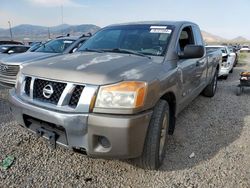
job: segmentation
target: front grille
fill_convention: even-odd
[[[84,88],[84,86],[78,85],[77,85],[74,90],[71,97],[69,104],[70,107],[74,108],[76,107],[78,103],[82,92]]]
[[[62,94],[67,84],[65,83],[51,81],[39,79],[35,79],[34,83],[33,94],[33,98],[39,100],[57,105]],[[47,86],[49,85],[53,88],[53,92],[51,96],[48,98],[47,99],[44,95],[44,91],[43,91],[46,85]]]
[[[24,89],[27,96],[30,96],[30,87],[31,81],[31,77],[26,77],[25,80],[25,88]]]
[[[19,71],[19,66],[17,65],[9,65],[1,63],[0,64],[0,74],[7,76],[17,76],[17,75]]]
[[[72,85],[72,84],[67,88],[66,89],[67,83],[47,80],[36,78],[30,76],[26,76],[24,80],[23,92],[27,97],[33,96],[29,99],[34,102],[43,102],[52,104],[57,105],[60,99],[62,100],[62,104],[60,104],[66,106],[76,109],[79,102],[81,96],[85,87],[84,85]],[[65,98],[61,98],[63,97],[62,95],[64,91],[65,93]]]

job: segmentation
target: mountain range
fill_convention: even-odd
[[[249,42],[249,40],[248,39],[241,36],[235,37],[237,38],[230,39],[226,39],[222,37],[209,33],[205,31],[202,31],[202,35],[206,43],[224,43],[222,42],[229,43],[240,43]]]
[[[49,38],[47,37],[53,38],[58,36],[63,35],[69,34],[73,36],[80,36],[85,33],[90,33],[88,32],[94,33],[100,29],[98,26],[91,24],[73,25],[65,24],[60,25],[51,27],[39,26],[35,25],[24,24],[20,25],[19,25],[12,28],[13,39],[16,40],[45,40]],[[1,29],[0,27],[0,39],[10,39],[10,30],[8,29]]]
[[[27,40],[45,40],[49,38],[47,37],[53,38],[58,36],[63,35],[69,34],[73,36],[79,36],[85,33],[90,33],[88,32],[94,33],[100,29],[101,28],[97,26],[92,24],[86,24],[76,25],[62,24],[57,26],[49,27],[35,25],[23,24],[19,25],[12,28],[13,37],[16,41],[17,40],[23,41],[24,39]],[[230,40],[224,38],[207,32],[202,30],[202,34],[204,39],[206,43],[220,43],[225,42],[229,43],[229,42],[233,43],[240,42],[246,42],[250,40],[240,36]],[[9,29],[6,29],[0,28],[0,40],[3,39],[10,39],[10,33]]]

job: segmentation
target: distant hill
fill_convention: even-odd
[[[227,41],[227,40],[219,36],[215,35],[212,34],[205,31],[202,31],[202,35],[205,42],[207,43],[211,43],[222,42]]]
[[[49,32],[51,38],[58,36],[63,35],[69,34],[73,36],[79,36],[85,33],[90,33],[88,32],[94,33],[100,29],[100,27],[91,24],[73,25],[64,24],[56,26],[50,27],[40,26],[36,25],[22,24],[23,25],[19,25],[12,28],[13,38],[16,40],[24,40],[24,38],[28,38],[31,40],[44,40],[48,39]],[[9,29],[1,29],[0,27],[0,39],[9,39],[10,37]]]
[[[247,41],[249,40],[244,37],[240,36],[238,37],[237,37],[231,40],[231,41],[235,41],[242,42]]]
[[[202,35],[204,40],[207,44],[213,44],[218,43],[216,44],[223,43],[229,43],[227,44],[234,43],[249,43],[249,40],[248,39],[241,36],[237,37],[233,39],[226,39],[216,35],[209,33],[205,31],[202,31]]]

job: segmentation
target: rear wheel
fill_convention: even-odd
[[[213,97],[215,94],[217,89],[218,75],[218,70],[216,69],[212,82],[203,90],[203,95],[207,97]]]
[[[145,139],[144,147],[142,155],[137,159],[136,160],[137,164],[142,168],[146,169],[155,170],[159,168],[163,161],[165,157],[166,149],[166,144],[167,140],[170,121],[170,114],[168,102],[164,100],[160,100],[155,107],[154,110],[148,129],[146,138]]]

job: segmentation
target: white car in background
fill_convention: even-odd
[[[222,54],[222,61],[220,65],[219,75],[217,76],[222,77],[225,79],[227,79],[228,75],[233,72],[233,68],[236,61],[236,54],[234,52],[230,52],[230,51],[227,46],[214,45],[212,46],[206,46],[207,51],[220,50],[221,50]]]
[[[249,45],[243,45],[240,50],[240,52],[250,52],[250,50]]]

